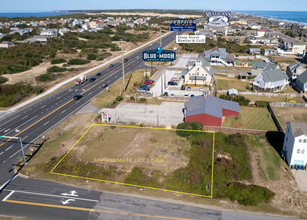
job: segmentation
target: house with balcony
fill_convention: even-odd
[[[278,49],[278,53],[283,54],[298,54],[298,56],[303,57],[304,53],[304,52],[306,49],[306,43],[299,41],[298,41],[294,39],[283,38],[281,41]]]
[[[277,55],[277,50],[275,49],[264,49],[263,51],[263,55],[266,56],[273,56]]]
[[[307,123],[299,122],[288,122],[287,125],[284,138],[283,149],[282,154],[285,158],[288,165],[291,166],[298,165],[302,166],[307,164]]]
[[[52,37],[57,37],[57,33],[58,29],[44,29],[43,31],[42,29],[40,34],[41,36]]]
[[[296,79],[296,86],[300,92],[305,93],[307,93],[307,71],[304,71],[303,73],[299,75]]]
[[[272,70],[273,69],[280,69],[279,65],[277,63],[273,63],[264,61],[256,61],[252,67],[252,75],[257,76],[264,71]]]
[[[233,54],[227,53],[225,48],[221,48],[215,47],[213,49],[204,51],[204,57],[206,61],[210,63],[210,65],[215,66],[220,66],[233,67],[235,63],[235,58]]]
[[[253,90],[258,91],[272,92],[276,91],[280,91],[284,89],[285,87],[289,85],[289,78],[287,74],[283,72],[279,69],[273,69],[265,71],[264,71],[258,75],[253,83]]]
[[[205,60],[203,56],[200,55],[196,60],[190,60],[188,64],[188,68],[183,70],[181,74],[184,78],[184,83],[187,84],[192,84],[210,86],[213,81],[214,70],[213,69],[210,65],[210,63]]]

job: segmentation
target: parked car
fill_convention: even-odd
[[[144,90],[149,91],[150,90],[150,86],[148,85],[141,85],[140,89],[141,88]]]
[[[187,91],[191,91],[191,87],[187,87]]]
[[[96,75],[96,76],[100,76],[101,74],[101,72],[98,72]]]
[[[108,85],[109,84],[102,84],[102,88],[106,88]]]
[[[185,86],[183,84],[181,87],[181,90],[185,90]]]
[[[200,87],[199,90],[202,91],[203,91],[203,87]]]
[[[168,92],[164,92],[163,96],[168,96]]]
[[[169,80],[168,85],[178,85],[177,82],[171,81],[170,82]]]
[[[128,62],[128,59],[126,58],[125,57],[124,62]]]
[[[145,93],[147,91],[141,88],[139,88],[138,87],[137,92],[141,93]]]
[[[171,93],[170,96],[173,97],[176,95],[173,93]]]
[[[114,64],[110,64],[109,68],[110,67],[111,68],[115,66]]]
[[[89,82],[93,82],[97,79],[93,77],[89,79]]]
[[[194,97],[194,94],[191,94],[190,97]]]
[[[82,99],[82,95],[75,95],[74,98],[74,100],[79,100],[81,97]]]
[[[153,84],[153,81],[151,80],[147,80],[143,83],[146,84]]]

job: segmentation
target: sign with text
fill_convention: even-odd
[[[231,12],[223,11],[206,11],[206,15],[208,23],[208,26],[219,27],[225,27],[229,25],[229,21],[231,17],[232,17]]]
[[[175,60],[176,60],[176,52],[169,50],[164,50],[160,47],[157,47],[156,50],[149,50],[142,52],[142,57],[143,61],[148,62],[171,62]]]
[[[206,36],[204,35],[177,35],[176,38],[176,43],[205,43],[206,41]]]
[[[196,31],[196,19],[170,19],[170,30],[173,31]]]

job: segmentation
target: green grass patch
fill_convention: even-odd
[[[238,90],[241,91],[246,91],[246,86],[250,85],[250,83],[249,82],[245,82],[238,80],[235,79],[231,80],[215,79],[215,84],[216,84],[215,88],[218,90],[228,90],[233,88]]]
[[[226,118],[225,122],[223,123],[223,127],[230,127],[237,128],[250,129],[261,130],[276,131],[277,129],[271,117],[267,108],[251,107],[242,106],[240,107],[241,111],[239,118],[235,118],[227,117]]]
[[[68,65],[82,65],[87,64],[91,62],[90,60],[80,59],[72,59],[68,61]]]

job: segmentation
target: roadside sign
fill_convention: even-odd
[[[176,38],[176,43],[205,43],[206,41],[206,36],[204,35],[177,35]]]
[[[229,25],[229,21],[231,17],[232,17],[231,12],[227,11],[206,11],[206,15],[208,23],[207,26],[216,27],[225,27]]]
[[[156,50],[149,50],[142,52],[142,57],[143,61],[148,62],[171,62],[175,60],[176,60],[176,52],[169,50],[164,50],[160,47],[157,47]]]
[[[196,31],[196,19],[170,19],[170,30],[173,31]]]

